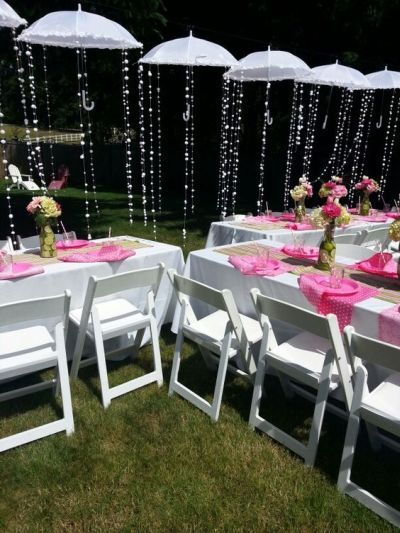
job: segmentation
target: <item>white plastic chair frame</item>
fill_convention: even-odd
[[[360,245],[362,241],[365,237],[363,231],[359,231],[355,233],[347,233],[335,236],[335,243],[338,244],[349,244]]]
[[[356,260],[363,260],[368,259],[373,256],[376,252],[360,245],[352,244],[347,244],[338,243],[336,246],[336,255],[338,256],[345,257]]]
[[[80,321],[76,322],[70,314],[71,319],[79,327],[70,374],[72,379],[77,377],[85,341],[87,337],[94,342],[101,388],[102,401],[104,408],[108,407],[112,399],[137,389],[153,382],[157,382],[160,387],[163,383],[163,378],[155,309],[155,300],[165,268],[164,263],[159,263],[158,266],[144,269],[131,271],[102,278],[90,277],[85,298]],[[135,357],[141,345],[144,333],[149,326],[153,350],[154,370],[144,375],[113,387],[109,386],[104,345],[105,340],[136,332],[133,348],[132,358]],[[132,305],[136,312],[131,313],[131,317],[124,313],[123,318],[132,318],[122,326],[117,326],[107,333],[103,333],[101,319],[99,313],[97,299],[130,290],[144,287],[149,287],[146,304],[143,313]],[[88,327],[91,321],[93,329],[92,333]],[[117,314],[114,319],[121,318]]]
[[[10,189],[15,187],[19,189],[22,187],[28,190],[40,190],[40,188],[33,180],[31,175],[26,174],[22,174],[17,166],[11,163],[8,167],[8,172],[10,177],[12,181],[12,186],[11,184]],[[27,178],[25,180],[22,178]]]
[[[258,289],[252,289],[251,294],[263,331],[263,336],[260,348],[260,354],[255,381],[249,420],[249,425],[253,428],[257,428],[293,451],[304,459],[307,465],[313,466],[315,462],[324,416],[331,384],[331,378],[335,362],[344,394],[346,409],[350,409],[353,392],[350,372],[336,316],[332,314],[323,316],[281,301],[262,295]],[[308,443],[303,444],[265,419],[260,416],[260,405],[263,392],[264,381],[267,365],[273,367],[278,373],[296,381],[317,389],[316,401]],[[278,347],[270,320],[275,320],[288,323],[300,329],[329,340],[332,347],[326,352],[322,369],[320,376],[308,376],[303,369],[274,357],[274,352]]]
[[[56,384],[55,391],[60,390],[63,410],[63,417],[55,421],[0,439],[0,452],[19,446],[61,431],[66,431],[67,435],[74,433],[74,426],[65,343],[65,337],[68,321],[68,315],[71,295],[69,291],[65,291],[64,294],[53,297],[22,301],[0,306],[0,326],[14,326],[26,322],[40,324],[42,320],[51,319],[59,320],[55,326],[53,335],[48,330],[48,340],[38,343],[33,337],[31,346],[26,346],[18,351],[12,350],[6,352],[3,344],[0,359],[0,379],[11,379],[49,368],[56,368],[56,380],[23,387],[0,394],[0,401],[7,401],[11,399],[33,393]],[[15,330],[15,336],[21,335],[21,328]]]
[[[363,230],[364,237],[360,243],[362,247],[366,247],[372,250],[379,251],[379,245],[382,244],[382,250],[387,249],[390,243],[390,238],[388,234],[388,228],[386,225],[385,227],[368,230]]]
[[[36,235],[22,238],[20,235],[17,235],[17,239],[19,250],[23,250],[21,251],[37,248],[39,248],[40,244],[39,235]],[[56,241],[58,242],[63,240],[63,233],[56,233],[55,236]],[[76,236],[75,232],[69,232],[72,233],[72,238],[76,240]]]
[[[351,480],[351,473],[361,418],[369,425],[373,425],[376,431],[374,435],[376,439],[377,432],[376,428],[380,428],[400,438],[400,418],[396,419],[385,417],[383,412],[364,403],[374,391],[379,392],[386,383],[381,383],[377,388],[370,392],[368,386],[368,373],[361,361],[382,366],[396,373],[400,373],[400,351],[398,347],[363,336],[355,332],[353,327],[347,326],[344,331],[345,344],[351,356],[355,358],[357,366],[355,379],[354,394],[347,428],[337,484],[339,490],[350,496],[396,526],[400,528],[400,512],[358,485]],[[376,443],[370,442],[376,450]]]
[[[172,283],[181,307],[178,330],[169,387],[169,396],[175,392],[207,414],[212,420],[217,421],[219,417],[226,374],[228,369],[234,373],[252,379],[256,368],[253,352],[253,344],[248,338],[231,291],[227,289],[221,291],[177,274],[174,269],[169,269],[168,274]],[[181,352],[185,336],[197,344],[207,365],[211,366],[217,364],[217,377],[212,402],[208,402],[178,381],[178,377],[181,359]],[[189,302],[190,297],[197,299],[220,311],[227,313],[227,319],[225,333],[222,341],[213,337],[211,331],[209,335],[196,331],[195,326],[198,320]],[[238,356],[237,366],[229,365],[229,361]],[[232,347],[232,341],[235,337],[238,348]]]

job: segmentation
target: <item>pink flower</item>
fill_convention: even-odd
[[[34,214],[35,214],[36,211],[40,206],[42,199],[42,197],[33,197],[31,202],[30,202],[26,208],[29,213]]]
[[[327,203],[322,207],[322,211],[328,218],[333,219],[341,215],[341,210],[340,206],[333,202],[328,202],[330,203]]]
[[[343,185],[339,184],[334,187],[332,195],[337,198],[341,198],[347,196],[348,192],[346,187]]]

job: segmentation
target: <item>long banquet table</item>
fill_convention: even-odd
[[[206,243],[206,248],[210,248],[227,244],[251,241],[262,239],[267,239],[283,243],[288,243],[292,242],[294,234],[304,238],[305,244],[311,246],[318,246],[324,232],[320,229],[315,229],[293,232],[287,228],[284,222],[260,224],[248,223],[244,220],[239,221],[231,221],[213,222],[210,227]],[[361,230],[368,229],[374,229],[386,226],[394,220],[389,218],[387,222],[366,222],[355,218],[350,225],[342,228],[338,228],[334,231],[336,235],[355,233]]]
[[[254,242],[201,250],[190,253],[187,260],[184,275],[218,289],[228,288],[233,292],[239,311],[248,316],[255,316],[254,307],[249,294],[250,289],[259,288],[262,293],[309,310],[314,310],[310,303],[299,289],[298,281],[299,275],[303,271],[307,271],[307,262],[303,266],[299,260],[297,272],[286,272],[274,277],[243,275],[228,262],[228,256],[235,253],[240,247],[243,251],[240,255],[251,255],[249,248],[254,247]],[[358,332],[374,338],[378,338],[379,326],[379,313],[395,305],[400,294],[400,282],[396,280],[390,280],[389,285],[399,287],[393,291],[384,291],[381,297],[370,298],[354,305],[351,323]],[[275,249],[281,248],[283,244],[266,239],[257,241],[259,245],[265,245]],[[210,312],[208,308],[197,302],[193,302],[193,309],[201,316]],[[337,257],[337,263],[350,264],[355,262],[343,257]],[[175,330],[176,324],[176,319],[172,328]],[[382,287],[386,281],[382,278]],[[362,281],[368,278],[368,274]]]
[[[83,305],[87,284],[90,276],[102,277],[137,269],[154,266],[161,262],[165,263],[167,268],[174,268],[182,273],[184,267],[184,263],[182,251],[179,247],[152,241],[125,236],[113,238],[113,242],[120,241],[121,246],[125,241],[126,246],[134,250],[136,254],[122,261],[112,262],[77,263],[67,262],[51,259],[41,259],[38,254],[38,250],[28,251],[23,254],[16,253],[13,257],[15,261],[25,261],[43,265],[44,273],[11,281],[0,281],[0,305],[21,300],[37,298],[59,294],[68,288],[71,292],[71,309],[76,309]],[[172,320],[174,304],[171,285],[166,275],[164,274],[156,300],[156,313],[158,326]],[[129,296],[134,302],[136,306],[141,307],[145,304],[147,288],[131,290]],[[100,239],[90,243],[97,244],[104,243],[107,239]]]

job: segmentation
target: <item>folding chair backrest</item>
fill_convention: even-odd
[[[360,230],[359,232],[355,233],[347,233],[335,236],[335,240],[336,244],[359,244],[361,241],[361,237],[362,235]]]
[[[37,235],[23,238],[19,235],[17,235],[17,239],[19,247],[21,250],[31,248],[38,248],[40,245],[39,236]],[[56,241],[58,242],[63,240],[63,233],[56,233],[55,236]],[[70,232],[73,233],[73,238],[76,239],[76,235],[75,232]]]
[[[227,311],[225,299],[223,293],[218,290],[201,283],[182,276],[176,273],[175,269],[169,269],[168,274],[176,291],[179,302],[182,303],[182,299],[185,295],[199,300],[217,309]]]
[[[383,247],[387,247],[390,241],[388,234],[388,230],[387,226],[382,228],[378,228],[366,231],[365,236],[361,244],[364,247],[370,247],[374,246],[376,250],[378,248],[379,242]]]
[[[346,257],[351,259],[360,260],[368,259],[376,253],[374,251],[359,245],[351,244],[344,244],[338,243],[336,246],[336,255],[340,257]]]
[[[379,365],[395,372],[400,372],[400,348],[396,346],[379,341],[356,333],[352,326],[346,326],[344,333],[346,345],[351,356],[373,364]]]
[[[65,329],[67,328],[71,294],[69,290],[65,290],[63,294],[50,297],[19,301],[14,303],[0,305],[0,327],[5,329],[9,326],[32,322],[39,323],[43,320],[51,320],[56,324],[62,321]]]

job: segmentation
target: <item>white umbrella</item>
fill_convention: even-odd
[[[386,66],[384,70],[371,73],[366,76],[370,83],[373,89],[395,89],[400,88],[400,72],[388,70]]]
[[[324,65],[312,68],[310,74],[307,76],[298,80],[303,83],[307,83],[341,87],[352,89],[372,89],[371,83],[369,81],[361,72],[353,68],[341,65],[337,61],[334,64]]]
[[[236,64],[237,60],[226,49],[219,45],[209,41],[193,37],[191,31],[189,37],[176,39],[165,42],[158,45],[149,51],[140,61],[141,63],[152,64],[161,64],[191,66],[200,66],[229,67]]]
[[[130,48],[141,48],[142,44],[135,39],[128,31],[119,24],[99,15],[86,12],[82,10],[79,3],[77,11],[60,11],[51,13],[43,17],[24,30],[18,38],[19,41],[23,41],[32,44],[36,44],[69,48],[125,49]]]
[[[296,56],[288,52],[278,50],[274,51],[269,50],[250,54],[242,59],[225,74],[226,77],[233,80],[252,81],[278,81],[288,79],[293,79],[305,76],[309,74],[311,70],[306,63]]]
[[[0,0],[0,27],[16,28],[22,25],[26,25],[27,21],[19,16],[15,11],[8,3],[3,0]]]

